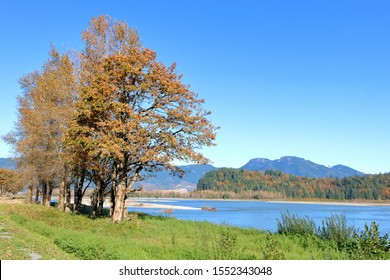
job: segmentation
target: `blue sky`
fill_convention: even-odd
[[[128,25],[137,29],[144,45],[156,51],[160,60],[166,64],[177,63],[177,71],[184,74],[183,80],[206,101],[205,107],[213,112],[210,118],[214,124],[220,126],[215,147],[205,149],[204,154],[212,160],[215,166],[241,167],[251,158],[260,157],[275,159],[285,156],[297,156],[325,165],[344,164],[366,173],[390,172],[390,109],[390,2],[373,0],[281,1],[200,1],[17,1],[0,0],[0,62],[0,97],[1,136],[11,130],[17,118],[15,97],[21,92],[17,81],[23,75],[40,68],[46,57],[51,43],[61,50],[81,49],[81,31],[85,29],[93,16],[107,14],[116,19],[126,21]],[[0,157],[9,157],[8,146],[0,142]]]

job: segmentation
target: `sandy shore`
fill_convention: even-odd
[[[140,202],[136,200],[135,200],[130,199],[126,200],[126,206],[128,207],[141,208],[152,208],[169,209],[173,209],[192,210],[201,210],[201,208],[182,206],[174,205],[162,204],[158,204],[150,203]],[[84,197],[82,201],[83,204],[90,205],[91,203],[91,199],[87,197]],[[107,198],[104,202],[104,206],[109,207],[111,202]],[[169,199],[166,199],[167,203],[169,203]]]
[[[173,205],[159,204],[148,203],[138,202],[130,200],[128,200],[127,199],[126,204],[128,207],[143,208],[156,208],[173,209],[192,210],[201,210],[201,208],[192,207],[182,206]],[[170,202],[168,201],[167,201],[168,203]]]

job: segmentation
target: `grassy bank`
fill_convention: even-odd
[[[93,220],[83,215],[66,214],[53,208],[43,207],[39,205],[13,204],[0,204],[0,259],[30,259],[34,258],[47,259],[137,259],[141,260],[160,259],[273,259],[349,259],[348,254],[335,246],[332,242],[324,240],[313,234],[309,235],[285,234],[272,234],[258,230],[216,225],[205,222],[179,221],[173,218],[161,216],[157,217],[139,213],[130,213],[130,220],[119,224],[112,224],[110,218],[101,218]]]

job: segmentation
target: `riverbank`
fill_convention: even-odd
[[[287,203],[304,204],[335,205],[357,206],[369,206],[367,207],[374,206],[390,206],[390,202],[388,201],[317,201],[303,200],[299,201],[293,200],[267,200],[263,202],[276,203]]]
[[[129,199],[126,201],[126,205],[127,207],[144,208],[155,208],[172,209],[191,210],[201,210],[201,208],[196,207],[182,206],[166,204],[155,204],[153,203],[137,202],[141,199],[133,200]],[[163,200],[159,200],[159,202],[165,202],[169,203],[173,200],[161,199]]]

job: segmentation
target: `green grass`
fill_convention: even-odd
[[[43,259],[98,259],[103,260],[118,259],[141,260],[166,260],[185,259],[190,260],[205,259],[285,259],[289,260],[320,259],[346,259],[350,256],[345,252],[340,250],[331,242],[314,235],[296,235],[274,234],[254,229],[244,229],[220,225],[216,225],[206,222],[180,221],[173,218],[136,213],[131,213],[131,220],[114,225],[109,218],[90,219],[86,216],[63,213],[54,208],[43,207],[39,205],[0,205],[0,223],[5,231],[12,235],[12,238],[0,238],[0,259],[31,259],[30,253],[35,253],[41,255]]]

